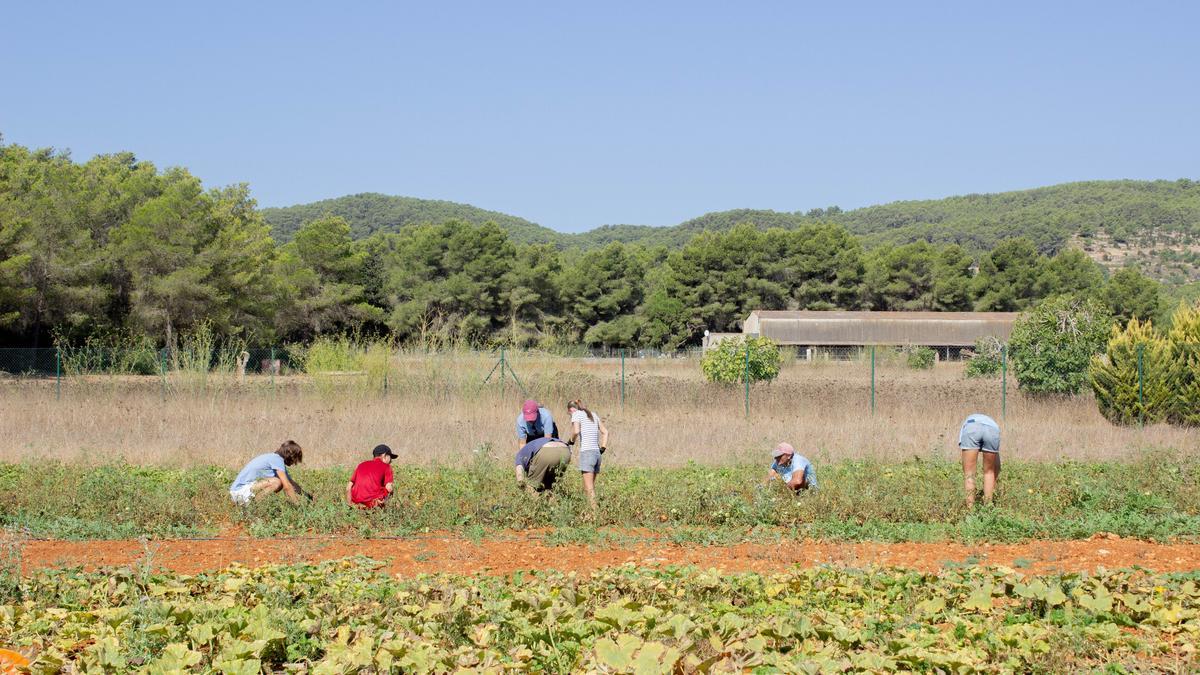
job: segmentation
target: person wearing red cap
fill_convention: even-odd
[[[393,492],[394,486],[393,470],[390,465],[396,456],[387,445],[379,444],[372,451],[373,459],[362,462],[356,468],[347,486],[346,497],[347,503],[353,506],[366,509],[383,507]]]
[[[530,399],[524,402],[522,409],[516,420],[516,434],[518,451],[529,442],[541,438],[558,438],[558,430],[552,415],[548,409],[539,405],[536,400]]]
[[[817,490],[817,483],[815,473],[815,469],[810,461],[804,457],[796,454],[794,447],[790,443],[782,442],[772,452],[773,461],[766,481],[769,482],[777,478],[797,493],[801,490],[809,489]]]

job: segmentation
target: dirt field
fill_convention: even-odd
[[[477,542],[449,534],[434,534],[423,538],[367,539],[321,537],[290,539],[253,539],[233,537],[212,540],[114,541],[27,541],[17,544],[24,569],[81,566],[88,569],[112,566],[140,565],[186,573],[219,569],[236,563],[248,566],[309,562],[361,555],[388,561],[391,573],[402,575],[439,572],[505,574],[519,570],[552,569],[583,572],[630,563],[638,565],[692,565],[729,571],[772,572],[794,565],[813,566],[828,564],[847,567],[892,566],[931,571],[956,563],[1006,566],[1032,573],[1072,572],[1137,567],[1159,572],[1191,571],[1200,568],[1200,544],[1158,544],[1101,535],[1085,541],[1068,541],[967,545],[948,543],[848,543],[800,542],[777,544],[748,543],[731,546],[680,546],[653,542],[628,546],[598,548],[581,545],[549,546],[528,533]]]

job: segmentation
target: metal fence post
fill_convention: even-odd
[[[161,391],[163,402],[166,398],[167,388],[167,348],[164,348],[160,355],[159,363],[161,386]]]
[[[61,400],[61,348],[56,347],[56,400]]]
[[[269,354],[269,363],[268,367],[270,375],[271,393],[274,398],[275,393],[275,383],[276,361],[276,354],[274,346],[271,346]]]
[[[504,396],[506,389],[506,384],[505,380],[507,367],[506,360],[506,349],[501,346],[500,355],[500,383],[501,395]]]
[[[871,390],[870,394],[871,414],[874,415],[876,410],[876,347],[872,344],[870,351],[870,362]]]
[[[1002,345],[1002,419],[1006,419],[1007,397],[1007,366],[1008,360],[1007,345]]]
[[[1144,368],[1143,364],[1144,352],[1144,343],[1138,345],[1137,352],[1138,391],[1139,415],[1139,426],[1144,426],[1145,418],[1144,391]]]
[[[749,397],[750,389],[750,343],[748,339],[746,342],[744,375],[745,387],[745,415],[748,417],[750,413]]]
[[[623,410],[625,402],[625,351],[622,347],[620,351],[620,366],[621,370],[620,393],[620,403]]]

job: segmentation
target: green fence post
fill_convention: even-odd
[[[1144,369],[1143,365],[1144,349],[1144,344],[1139,344],[1137,351],[1138,392],[1139,414],[1139,426],[1144,426],[1145,418],[1144,393]]]
[[[268,366],[270,374],[271,393],[274,398],[275,393],[275,383],[276,361],[276,356],[275,347],[271,346],[269,354],[269,364]]]
[[[744,377],[745,385],[745,415],[748,417],[750,413],[749,397],[750,391],[750,343],[748,339],[746,343]]]
[[[1006,419],[1007,395],[1007,345],[1002,345],[1002,419]]]
[[[870,352],[870,357],[871,391],[870,396],[871,410],[871,414],[874,415],[876,410],[876,384],[875,380],[876,360],[876,348],[872,344]]]
[[[161,390],[162,398],[165,402],[167,390],[167,351],[165,347],[160,356],[159,362],[160,370]]]
[[[625,351],[622,347],[620,351],[621,383],[620,381],[620,403],[623,410],[625,402]]]
[[[506,385],[505,380],[507,367],[506,360],[506,349],[501,346],[500,357],[500,381],[501,395],[505,395]]]
[[[61,400],[61,349],[56,346],[56,400]]]

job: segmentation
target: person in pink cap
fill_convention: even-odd
[[[530,399],[524,402],[522,409],[516,420],[516,434],[518,451],[529,442],[542,438],[558,438],[558,430],[551,413],[547,408],[540,406],[536,400]]]
[[[816,490],[818,486],[815,474],[815,468],[808,459],[796,453],[794,448],[790,443],[782,442],[774,450],[772,454],[773,460],[767,479],[768,483],[775,479],[780,479],[790,488],[796,492],[808,489]]]

